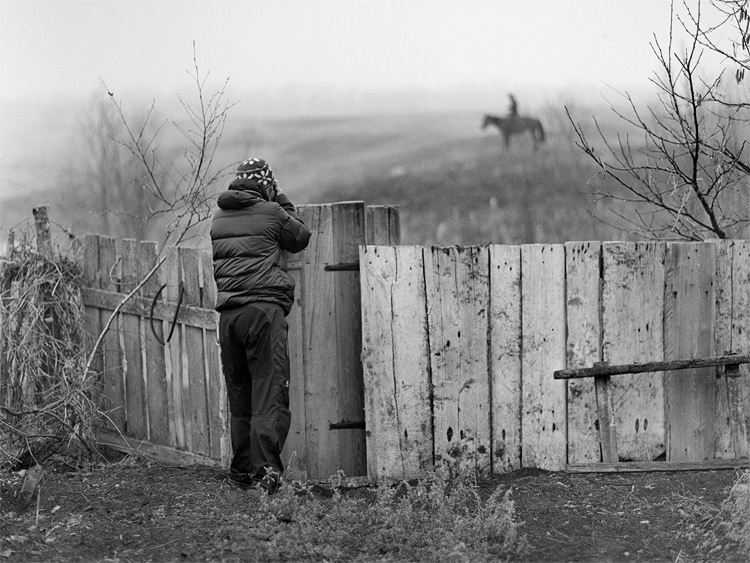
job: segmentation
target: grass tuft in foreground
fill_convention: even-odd
[[[254,542],[251,551],[256,559],[293,560],[370,560],[374,557],[390,561],[493,561],[514,559],[527,551],[526,537],[520,533],[510,490],[499,488],[486,500],[480,499],[475,480],[468,476],[451,476],[448,471],[439,470],[414,483],[402,483],[395,487],[384,481],[368,497],[356,498],[342,494],[338,485],[340,478],[332,478],[332,495],[330,499],[322,499],[312,493],[310,486],[295,482],[275,496],[262,496],[252,533],[247,540]],[[287,524],[286,530],[279,532],[279,521]],[[227,534],[238,540],[237,534]],[[232,549],[243,548],[235,544]]]
[[[735,481],[729,490],[728,496],[717,509],[703,502],[695,503],[688,508],[688,514],[681,514],[686,523],[692,520],[695,524],[689,524],[686,529],[681,530],[678,535],[686,540],[700,539],[698,546],[699,551],[711,560],[740,561],[750,561],[750,470],[745,470],[738,473]],[[689,556],[679,557],[676,561],[686,563],[692,560]]]
[[[729,496],[722,505],[719,516],[719,526],[723,529],[729,542],[736,543],[738,552],[750,560],[750,469],[740,474],[731,489]]]

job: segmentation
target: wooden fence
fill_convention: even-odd
[[[455,459],[484,471],[503,472],[525,467],[557,469],[601,462],[595,383],[590,379],[555,380],[554,370],[585,367],[604,361],[613,365],[750,352],[750,241],[721,241],[704,243],[620,243],[578,242],[561,245],[458,247],[367,246],[360,249],[368,472],[371,477],[413,478],[443,459]],[[705,369],[618,376],[611,384],[621,461],[742,459],[747,466],[750,419],[750,375],[745,364],[739,378],[727,378],[720,369]]]
[[[486,471],[501,472],[529,466],[553,469],[601,461],[594,381],[590,379],[554,380],[554,370],[589,366],[602,361],[616,364],[746,353],[750,348],[750,241],[698,243],[570,243],[562,245],[459,247],[399,246],[398,212],[392,207],[365,207],[361,201],[300,207],[300,213],[313,234],[308,250],[289,257],[289,268],[297,283],[297,298],[289,317],[292,424],[284,455],[294,476],[323,479],[341,469],[349,476],[413,477],[445,458],[459,459]],[[228,411],[216,337],[215,288],[209,251],[170,247],[161,253],[164,263],[117,313],[95,360],[100,377],[97,399],[110,417],[102,439],[180,463],[227,464],[229,459]],[[694,460],[747,458],[750,409],[750,377],[745,365],[738,379],[727,378],[715,369],[619,376],[612,383],[619,452],[622,460]],[[88,235],[84,250],[85,274],[90,283],[84,290],[88,331],[99,335],[115,310],[158,260],[156,244]]]
[[[229,413],[219,359],[215,289],[210,251],[172,247],[160,253],[164,261],[153,276],[122,306],[106,333],[93,367],[100,373],[97,397],[102,408],[108,412],[109,421],[101,433],[102,440],[119,447],[129,447],[176,463],[228,464],[231,451],[228,429]],[[361,327],[358,252],[362,244],[398,244],[400,234],[397,208],[382,206],[365,207],[361,201],[299,207],[299,213],[313,234],[308,250],[289,257],[288,266],[297,283],[296,301],[289,316],[289,348],[292,371],[290,393],[293,415],[291,431],[283,454],[297,477],[326,478],[341,468],[350,476],[365,475],[364,387],[360,358]],[[95,338],[103,329],[117,307],[158,261],[156,243],[87,235],[84,248],[84,272],[89,284],[83,291],[88,332]]]

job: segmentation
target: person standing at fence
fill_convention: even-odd
[[[294,301],[294,280],[286,270],[285,251],[295,253],[302,251],[308,245],[311,234],[297,214],[294,205],[279,187],[271,169],[263,159],[253,158],[241,162],[228,189],[218,196],[218,209],[213,215],[210,233],[212,243],[214,275],[218,291],[216,309],[220,312],[219,333],[222,366],[226,381],[231,417],[231,435],[233,454],[229,474],[229,482],[240,487],[273,493],[279,488],[284,467],[280,456],[290,427],[289,390],[290,368],[287,347],[287,317]]]

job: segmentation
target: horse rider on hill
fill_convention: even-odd
[[[517,102],[513,94],[508,94],[509,100],[508,114],[508,118],[514,118],[518,116],[517,106]]]

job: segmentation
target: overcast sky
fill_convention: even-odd
[[[63,0],[0,0],[0,94],[5,98],[67,94],[88,95],[104,81],[111,89],[142,89],[150,93],[168,91],[187,81],[185,72],[192,63],[192,41],[196,42],[200,66],[218,81],[229,77],[233,88],[304,86],[333,86],[352,89],[437,88],[480,82],[542,85],[552,89],[577,84],[594,86],[632,87],[645,83],[656,65],[649,44],[655,32],[664,38],[669,26],[669,0],[407,0],[211,1]]]
[[[518,95],[521,113],[561,100],[572,104],[598,102],[615,91],[650,95],[649,79],[658,65],[649,45],[655,34],[665,41],[670,29],[670,0],[45,0],[0,0],[0,196],[26,186],[29,175],[38,174],[38,153],[58,154],[67,144],[94,94],[104,96],[103,82],[129,110],[138,111],[154,100],[164,115],[182,115],[176,93],[193,103],[196,89],[187,73],[193,66],[193,41],[202,73],[211,72],[204,92],[211,94],[229,78],[226,100],[236,101],[230,126],[246,126],[248,119],[422,111],[507,111],[507,93]]]

